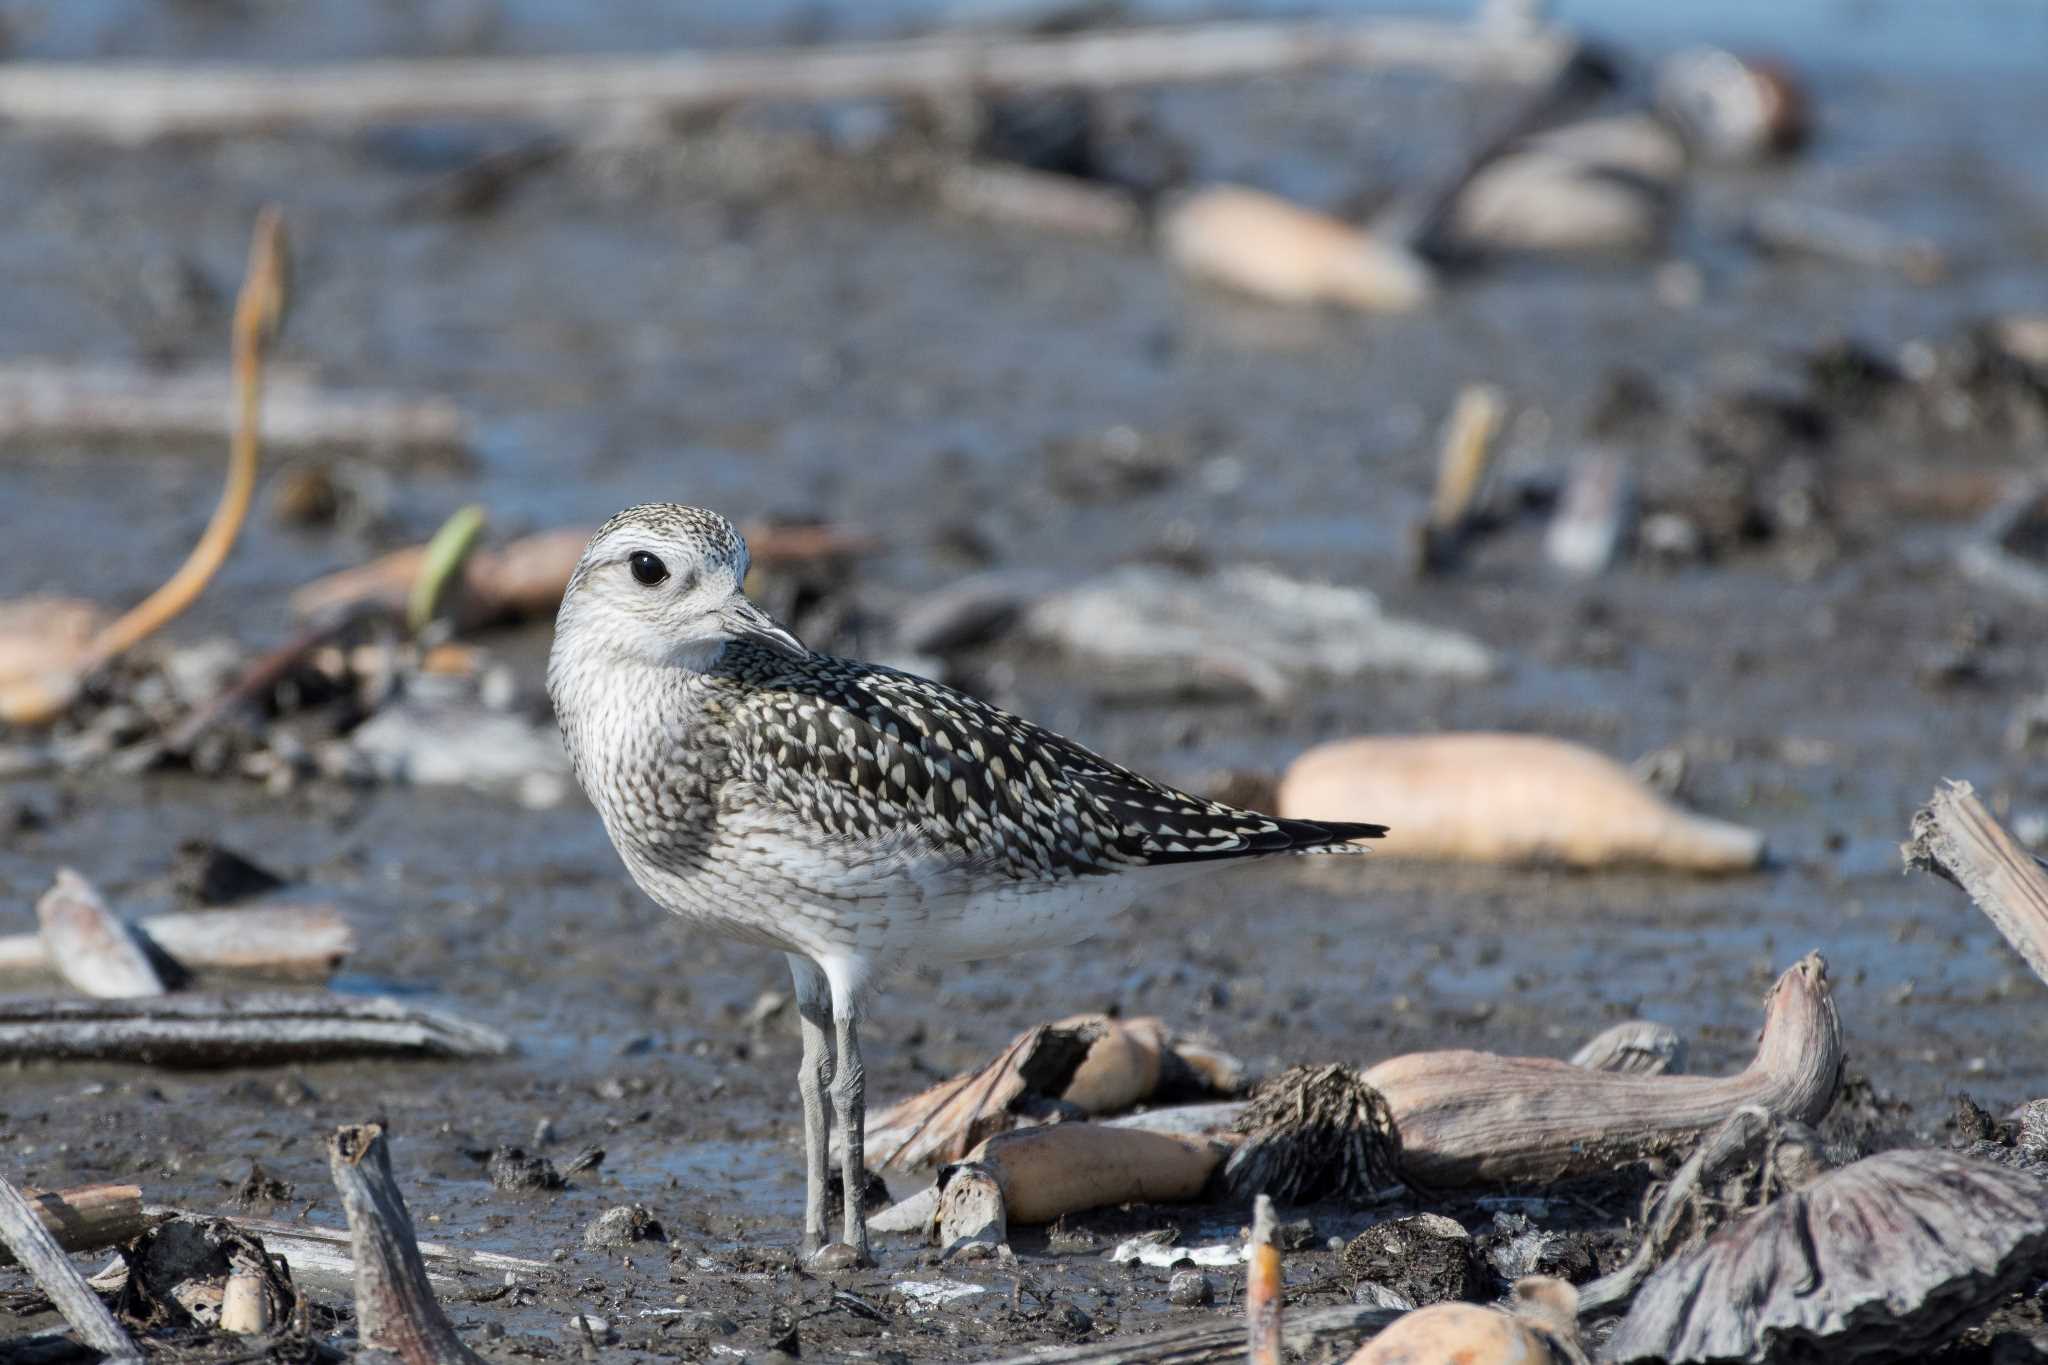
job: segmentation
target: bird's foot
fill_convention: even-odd
[[[846,1242],[833,1242],[810,1254],[808,1258],[810,1268],[815,1271],[828,1273],[873,1266],[875,1261],[865,1248],[858,1248]]]

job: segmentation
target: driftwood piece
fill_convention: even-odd
[[[1218,1322],[1142,1335],[1123,1333],[1108,1339],[1035,1351],[998,1360],[993,1365],[1178,1365],[1243,1365],[1247,1352],[1246,1328],[1241,1320],[1228,1319]],[[1281,1340],[1290,1359],[1330,1360],[1380,1331],[1401,1315],[1397,1310],[1352,1305],[1288,1312],[1281,1325]]]
[[[55,1242],[64,1252],[95,1250],[119,1244],[139,1235],[148,1226],[138,1185],[91,1185],[46,1192],[23,1191],[26,1201]],[[10,1252],[0,1251],[0,1265],[14,1260]]]
[[[1884,1152],[1835,1171],[1720,1232],[1699,1248],[1664,1263],[1643,1287],[1631,1311],[1609,1342],[1604,1358],[1616,1361],[1760,1361],[1796,1358],[1840,1362],[1915,1359],[1971,1325],[2017,1288],[2035,1282],[2048,1241],[2048,1182],[2022,1171],[1939,1150]]]
[[[0,1061],[23,1059],[124,1061],[171,1067],[214,1067],[359,1056],[407,1056],[445,1058],[503,1057],[513,1049],[509,1039],[496,1031],[443,1013],[409,1006],[388,998],[355,998],[321,992],[229,995],[192,994],[133,1001],[96,1001],[36,998],[0,998]]]
[[[2005,496],[1985,515],[1975,533],[1956,550],[1958,567],[1973,581],[2004,591],[2035,605],[2048,605],[2048,567],[2041,562],[2042,528],[2048,521],[2048,484],[2029,478]]]
[[[356,948],[354,928],[340,907],[315,899],[297,903],[287,899],[250,903],[232,908],[177,912],[145,917],[126,927],[187,971],[233,973],[289,980],[319,980],[328,977]],[[0,935],[0,972],[48,971],[54,964],[41,935]]]
[[[231,377],[221,369],[174,373],[111,365],[84,366],[48,361],[0,363],[0,451],[61,442],[96,444],[223,441],[231,434],[235,410]],[[466,416],[449,400],[321,389],[307,375],[285,372],[270,379],[260,423],[260,439],[272,449],[332,449],[393,456],[462,455],[470,443]]]
[[[552,615],[595,526],[558,528],[522,537],[497,547],[482,547],[468,555],[443,607],[459,630]],[[320,618],[352,608],[379,607],[395,613],[403,610],[427,559],[427,545],[400,549],[363,565],[323,577],[295,591],[289,600],[295,614]],[[865,534],[846,527],[750,523],[742,526],[754,567],[774,568],[850,557],[867,552],[875,542]]]
[[[1839,1024],[1821,958],[1813,953],[1782,974],[1770,993],[1757,1055],[1745,1071],[1730,1077],[1662,1076],[1589,1071],[1555,1059],[1517,1058],[1460,1050],[1407,1054],[1367,1069],[1362,1079],[1385,1096],[1400,1136],[1403,1170],[1409,1178],[1425,1185],[1456,1186],[1495,1181],[1538,1181],[1598,1170],[1685,1146],[1744,1106],[1755,1105],[1777,1117],[1817,1123],[1831,1108],[1839,1086],[1842,1054]]]
[[[285,1259],[295,1280],[332,1287],[352,1287],[356,1270],[349,1229],[252,1217],[233,1216],[222,1220],[261,1240],[268,1251]],[[432,1283],[445,1290],[461,1287],[464,1276],[484,1276],[495,1282],[507,1275],[534,1277],[550,1269],[549,1264],[524,1258],[427,1241],[417,1244]],[[211,1217],[163,1206],[148,1206],[143,1212],[147,1219]]]
[[[1628,1020],[1606,1029],[1585,1044],[1569,1059],[1572,1065],[1591,1070],[1642,1075],[1674,1075],[1683,1073],[1687,1050],[1685,1040],[1670,1026],[1653,1021]]]
[[[482,1360],[462,1343],[433,1294],[408,1212],[391,1171],[388,1150],[380,1124],[341,1127],[329,1140],[329,1165],[349,1223],[355,1270],[355,1306],[358,1343],[363,1350],[392,1352],[404,1365],[482,1365]]]
[[[1928,804],[1913,816],[1910,841],[1901,847],[1907,870],[1920,869],[1937,873],[1962,888],[2041,979],[2048,982],[2048,872],[1990,815],[1967,782],[1953,781],[1936,790]]]
[[[1763,860],[1764,839],[1756,830],[1682,809],[1651,791],[1619,763],[1584,746],[1540,735],[1473,732],[1410,736],[1375,736],[1317,745],[1296,759],[1282,776],[1277,795],[1278,813],[1289,818],[1390,821],[1392,828],[1374,850],[1388,856],[1498,863],[1558,863],[1578,867],[1648,865],[1702,873],[1729,873],[1753,869]]]
[[[70,1261],[43,1221],[43,1213],[10,1182],[0,1176],[0,1241],[26,1269],[83,1341],[106,1356],[117,1360],[140,1359],[140,1351]]]
[[[364,62],[310,67],[101,65],[15,62],[0,70],[0,117],[18,127],[136,142],[169,135],[271,133],[306,124],[352,130],[387,122],[495,118],[589,121],[610,115],[725,107],[737,101],[946,96],[968,91],[1091,88],[1212,80],[1321,67],[1424,67],[1467,78],[1545,79],[1574,44],[1559,32],[1380,17],[1353,21],[1243,22],[1030,36],[961,34],[805,49]]]
[[[1137,237],[1144,220],[1139,199],[1130,191],[1069,176],[992,162],[978,162],[941,168],[934,187],[941,206],[963,216],[1089,238],[1116,240]]]
[[[36,908],[41,927],[40,936],[49,961],[70,985],[90,996],[113,999],[160,996],[169,989],[132,931],[113,915],[90,882],[68,867],[59,869],[54,885],[39,900]]]

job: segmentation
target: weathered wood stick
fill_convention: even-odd
[[[395,121],[495,118],[585,120],[620,111],[670,111],[725,106],[738,101],[937,96],[978,89],[1100,88],[1223,79],[1328,66],[1367,68],[1423,67],[1461,78],[1544,80],[1574,44],[1557,30],[1509,30],[1441,21],[1378,18],[1349,21],[1233,22],[1040,36],[952,35],[805,49],[531,58],[388,60],[309,67],[100,65],[19,62],[0,69],[0,117],[20,127],[135,142],[171,135],[273,132],[310,124],[346,130]]]
[[[1241,1365],[1247,1357],[1246,1331],[1243,1322],[1221,1317],[1216,1323],[1140,1336],[1121,1336],[1003,1358],[991,1365],[1084,1365],[1095,1362],[1122,1365]],[[1282,1323],[1282,1340],[1290,1357],[1306,1360],[1334,1360],[1379,1332],[1401,1315],[1395,1310],[1343,1305],[1289,1313]]]
[[[227,439],[233,427],[235,408],[231,378],[226,371],[205,369],[174,374],[118,365],[78,365],[49,361],[0,363],[0,450],[60,441],[93,444],[146,441],[153,448],[166,441],[213,442]],[[462,455],[470,445],[467,416],[448,399],[322,389],[304,375],[285,374],[270,381],[260,419],[260,439],[272,449],[326,449],[385,456]]]
[[[1249,1365],[1281,1365],[1284,1285],[1280,1251],[1273,1241],[1277,1223],[1271,1198],[1262,1194],[1255,1196],[1245,1303]]]
[[[132,1185],[91,1185],[46,1192],[24,1192],[25,1198],[58,1247],[67,1252],[95,1250],[119,1244],[141,1234],[149,1224],[142,1207],[140,1187]],[[10,1253],[0,1249],[0,1265],[14,1262]]]
[[[348,1220],[355,1267],[355,1303],[359,1349],[392,1352],[405,1365],[482,1365],[482,1360],[462,1343],[433,1294],[408,1212],[391,1171],[387,1146],[380,1124],[340,1127],[329,1140],[329,1165]]]
[[[149,1222],[171,1217],[218,1218],[260,1239],[267,1250],[284,1258],[296,1280],[332,1286],[353,1286],[356,1264],[351,1252],[351,1234],[348,1229],[252,1217],[192,1213],[171,1207],[151,1205],[142,1211]],[[551,1268],[547,1263],[498,1253],[453,1247],[439,1242],[424,1241],[417,1244],[431,1281],[442,1290],[461,1288],[464,1275],[487,1275],[498,1281],[503,1275],[535,1276]]]
[[[0,999],[0,1061],[20,1059],[121,1061],[171,1067],[211,1067],[356,1056],[408,1056],[446,1058],[483,1058],[507,1055],[512,1043],[499,1032],[443,1013],[407,1006],[388,998],[351,998],[324,992],[228,995],[193,994],[132,1001],[99,1001],[14,997]]]
[[[141,1360],[140,1350],[85,1281],[44,1224],[40,1211],[10,1182],[0,1176],[0,1240],[31,1275],[83,1341],[113,1360]]]
[[[2048,982],[2048,872],[1989,814],[1968,782],[1952,781],[1936,791],[1927,805],[1913,816],[1910,841],[1901,846],[1906,868],[1932,871],[1962,888],[2041,979]]]
[[[146,917],[128,927],[182,967],[195,972],[228,972],[298,980],[324,980],[356,947],[354,928],[340,908],[324,902],[265,901],[234,908],[169,913]],[[0,935],[0,972],[47,971],[55,966],[41,934]]]
[[[1812,953],[1781,975],[1771,992],[1756,1056],[1744,1072],[1726,1077],[1626,1074],[1586,1070],[1561,1061],[1458,1050],[1406,1054],[1365,1070],[1363,1080],[1384,1095],[1400,1134],[1403,1168],[1410,1179],[1433,1186],[1460,1186],[1483,1182],[1542,1180],[1606,1169],[1685,1146],[1747,1104],[1778,1117],[1817,1123],[1831,1108],[1839,1088],[1842,1059],[1840,1028],[1822,960]]]
[[[160,996],[168,992],[166,984],[129,928],[114,916],[91,883],[68,866],[59,870],[54,884],[39,900],[36,908],[47,958],[69,984],[91,996],[114,999]]]

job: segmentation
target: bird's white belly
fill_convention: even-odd
[[[1136,889],[1114,877],[1090,877],[1049,884],[1011,884],[958,896],[933,897],[915,909],[921,913],[886,915],[866,924],[856,920],[854,950],[907,962],[948,962],[987,958],[1030,949],[1070,945],[1095,935],[1129,904]]]

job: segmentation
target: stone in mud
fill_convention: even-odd
[[[616,1206],[605,1211],[587,1225],[582,1236],[583,1245],[589,1250],[604,1250],[620,1248],[638,1242],[666,1240],[664,1229],[644,1205],[635,1204]]]
[[[567,1181],[547,1157],[527,1154],[522,1148],[501,1145],[491,1153],[486,1162],[486,1172],[494,1188],[504,1192],[556,1191],[567,1187]]]
[[[1461,1225],[1444,1215],[1424,1213],[1380,1223],[1363,1231],[1346,1246],[1341,1256],[1346,1270],[1359,1281],[1370,1281],[1391,1289],[1414,1305],[1426,1305],[1449,1300],[1477,1302],[1489,1295],[1490,1277],[1479,1261],[1473,1240]]]

